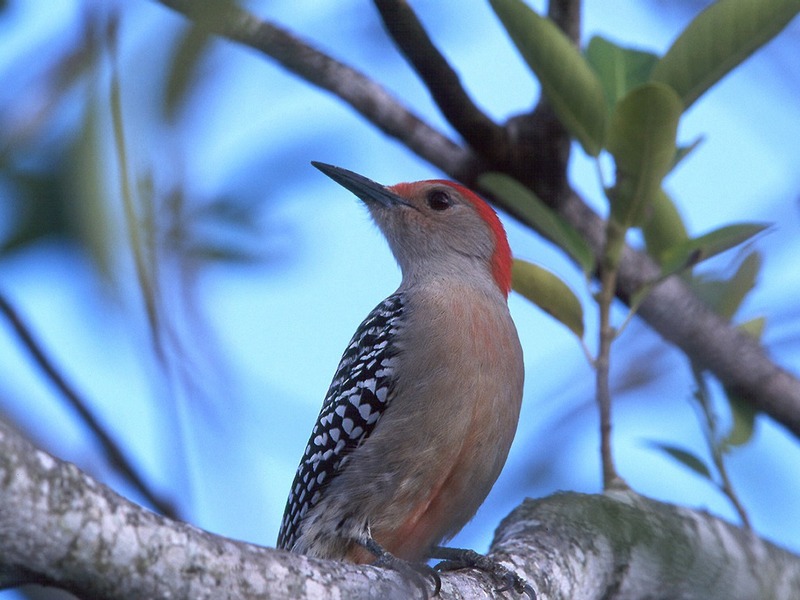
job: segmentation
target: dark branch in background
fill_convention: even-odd
[[[427,87],[443,115],[474,151],[480,154],[483,162],[495,169],[509,172],[522,171],[527,173],[535,191],[542,197],[556,197],[567,187],[566,168],[569,156],[570,140],[567,132],[556,118],[545,99],[540,99],[535,110],[515,116],[502,127],[496,124],[477,107],[461,85],[458,75],[434,45],[411,7],[403,0],[374,0],[385,26],[395,43]],[[580,23],[574,19],[573,0],[567,0],[563,9],[553,11],[563,16],[563,26],[576,31]],[[468,179],[448,171],[453,176],[463,180]]]
[[[444,163],[446,172],[465,176],[470,172],[480,172],[483,167],[478,164],[476,156],[431,127],[407,109],[381,86],[362,73],[328,56],[275,24],[260,19],[252,14],[233,5],[216,1],[178,0],[157,0],[163,5],[176,10],[216,34],[241,43],[274,59],[287,70],[342,99],[371,123],[389,136],[399,139],[410,149],[424,159],[438,165]],[[224,6],[224,12],[220,13],[220,5]]]
[[[567,176],[567,170],[571,148],[571,140],[568,132],[558,119],[547,98],[541,95],[533,111],[514,116],[507,121],[505,127],[511,143],[505,162],[493,164],[494,168],[512,174],[525,183],[542,199],[555,209],[571,189]],[[580,40],[580,0],[551,0],[548,4],[548,15],[577,47]]]
[[[163,515],[175,519],[179,518],[178,511],[172,503],[162,498],[150,489],[144,478],[115,442],[104,429],[87,405],[67,382],[46,354],[18,313],[6,298],[0,295],[0,310],[12,327],[18,338],[31,355],[35,362],[76,412],[101,445],[111,467],[135,488],[152,507]]]
[[[453,178],[474,186],[479,175],[493,167],[470,149],[460,147],[404,108],[379,85],[362,74],[310,47],[281,29],[233,6],[228,17],[208,25],[211,31],[264,53],[276,60],[288,70],[340,97],[379,129],[401,141],[412,151]],[[772,362],[754,339],[739,332],[709,309],[675,276],[654,288],[637,313],[667,340],[675,344],[697,364],[711,371],[725,386],[753,404],[755,408],[770,415],[800,438],[800,380]],[[549,169],[536,169],[538,152],[503,169],[529,186],[583,234],[599,259],[603,252],[605,223],[567,183],[562,173],[548,174]],[[617,294],[625,302],[642,286],[660,277],[659,269],[649,256],[626,247],[620,263]],[[187,0],[158,0],[192,19],[199,18],[198,2]],[[561,128],[554,118],[539,120],[539,135],[546,135],[548,126],[556,132]],[[528,226],[533,225],[502,203],[497,204]],[[541,106],[536,110],[547,116]]]
[[[504,129],[495,123],[477,107],[462,86],[458,75],[435,46],[412,9],[405,0],[374,0],[387,31],[399,49],[425,84],[443,115],[472,148],[486,149],[491,153],[490,162],[502,162],[508,142]]]
[[[581,10],[581,4],[580,0],[551,0],[548,4],[548,17],[559,26],[559,27],[576,46],[580,46]]]

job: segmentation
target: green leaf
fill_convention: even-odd
[[[758,340],[761,339],[766,322],[765,317],[757,317],[737,325],[737,328]]]
[[[687,109],[707,90],[755,51],[779,33],[800,10],[800,0],[721,0],[712,4],[693,20],[654,67],[651,76],[652,80],[665,83],[675,89]]]
[[[245,197],[225,193],[218,196],[193,209],[193,220],[203,229],[209,229],[215,227],[229,228],[232,234],[238,237],[247,234],[253,234],[262,235],[258,220],[257,207]]]
[[[484,174],[479,180],[479,185],[489,193],[501,199],[526,223],[532,226],[543,236],[564,250],[580,266],[584,273],[591,273],[594,267],[594,256],[590,247],[580,234],[567,222],[550,208],[529,189],[510,176],[496,172]]]
[[[731,430],[722,441],[722,448],[743,446],[751,440],[755,429],[755,418],[758,412],[753,404],[742,399],[737,393],[726,389],[725,391],[731,411],[732,425]],[[758,317],[737,325],[738,329],[757,339],[761,338],[765,324],[765,317]]]
[[[618,102],[614,110],[608,131],[607,148],[614,157],[616,165],[616,182],[609,194],[612,216],[622,226],[629,227],[640,223],[645,209],[655,196],[676,155],[675,141],[678,123],[681,113],[681,103],[674,91],[662,84],[648,83],[634,89]]]
[[[732,319],[741,305],[745,298],[756,285],[756,279],[761,268],[761,255],[757,252],[751,252],[742,262],[731,278],[726,281],[714,310],[718,314],[726,319]]]
[[[232,244],[216,244],[212,242],[202,243],[195,246],[189,246],[181,250],[186,256],[200,261],[247,265],[254,264],[263,263],[265,259],[264,255],[249,249],[237,247]]]
[[[567,285],[558,277],[546,269],[525,261],[515,259],[512,268],[512,288],[566,326],[579,338],[583,337],[584,332],[583,315],[582,307],[579,300]]]
[[[747,295],[754,287],[762,262],[760,254],[752,251],[741,263],[732,277],[728,279],[711,279],[695,278],[691,283],[692,287],[701,299],[705,302],[718,314],[729,321],[734,315]]]
[[[163,111],[168,121],[174,121],[179,109],[198,78],[198,66],[210,44],[214,39],[210,31],[204,27],[193,24],[181,37],[170,62],[167,81],[164,91]]]
[[[768,224],[752,223],[745,223],[741,224],[728,225],[701,236],[678,244],[664,251],[660,256],[662,271],[665,275],[672,274],[693,266],[704,260],[730,249],[750,239],[768,228]]]
[[[648,81],[652,68],[658,60],[658,56],[652,53],[629,48],[623,48],[604,38],[595,35],[590,41],[585,52],[587,61],[597,74],[604,90],[609,111],[613,109],[619,99],[626,95],[631,89]]]
[[[710,470],[702,460],[693,453],[684,449],[673,445],[653,441],[648,443],[649,446],[663,452],[678,462],[682,464],[709,481],[714,482]]]
[[[658,257],[662,252],[687,240],[688,235],[681,216],[672,200],[660,187],[650,202],[650,210],[642,225],[642,231],[648,253],[654,257]]]
[[[492,7],[524,59],[538,78],[544,93],[561,122],[578,141],[589,155],[597,157],[603,145],[606,116],[606,103],[602,86],[599,79],[575,46],[552,21],[539,15],[520,0],[490,0]]]
[[[691,153],[704,141],[704,136],[698,136],[691,144],[678,146],[676,152],[673,162],[669,170],[671,172]]]
[[[755,419],[757,411],[752,403],[745,401],[735,394],[727,393],[732,419],[732,429],[722,441],[722,448],[743,446],[751,440],[755,429]]]
[[[14,199],[15,218],[9,219],[5,225],[7,232],[6,237],[0,239],[0,255],[4,255],[52,236],[70,237],[74,235],[69,218],[70,196],[66,183],[64,172],[18,170],[11,168],[0,172],[13,191],[9,196]],[[63,155],[60,161],[64,162]]]
[[[111,161],[101,133],[108,106],[93,94],[89,99],[80,132],[76,139],[72,159],[74,163],[67,163],[72,175],[71,189],[73,197],[80,198],[80,202],[71,202],[72,220],[77,224],[80,241],[86,246],[90,257],[94,260],[100,274],[112,282],[117,275],[115,261],[118,240],[115,236],[113,210],[108,195],[108,183],[105,177]]]

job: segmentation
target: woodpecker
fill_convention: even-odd
[[[505,232],[494,210],[474,193],[459,184],[439,179],[385,186],[346,169],[314,162],[314,166],[362,200],[387,241],[403,275],[399,288],[376,307],[360,325],[346,349],[331,384],[292,484],[276,546],[314,557],[370,563],[382,550],[410,563],[426,560],[434,547],[453,536],[472,518],[495,482],[505,462],[518,423],[524,376],[522,349],[506,303],[511,284],[511,254]]]

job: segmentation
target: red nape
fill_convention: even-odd
[[[428,180],[417,182],[401,183],[391,186],[390,189],[399,195],[404,196],[413,194],[414,189],[421,184],[442,184],[451,187],[473,204],[477,212],[489,226],[494,235],[495,241],[495,249],[492,259],[492,274],[498,286],[507,298],[511,288],[511,276],[512,256],[506,233],[501,221],[492,207],[478,195],[463,185],[447,180]]]

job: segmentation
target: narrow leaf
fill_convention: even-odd
[[[736,328],[759,340],[760,340],[767,320],[763,317],[758,317],[739,324]]]
[[[582,307],[579,300],[567,285],[558,277],[546,269],[525,261],[515,259],[512,268],[512,288],[566,326],[579,338],[583,337],[584,331],[583,314]]]
[[[173,121],[197,79],[199,63],[213,39],[209,30],[203,27],[193,25],[181,36],[170,62],[167,81],[164,92],[163,109],[168,121]]]
[[[581,268],[587,274],[592,272],[594,265],[594,258],[591,248],[579,233],[567,222],[550,208],[530,190],[513,178],[501,173],[494,172],[483,175],[479,180],[480,186],[488,192],[501,199],[522,219],[539,233],[565,251]]]
[[[118,241],[115,237],[113,224],[115,207],[110,206],[104,173],[109,167],[110,158],[98,130],[103,130],[101,125],[108,107],[93,94],[84,112],[81,134],[77,136],[72,158],[74,164],[69,160],[62,159],[62,163],[68,166],[74,179],[72,185],[72,195],[79,197],[81,201],[71,203],[72,216],[70,221],[79,223],[78,230],[90,256],[94,260],[100,274],[110,282],[115,280],[117,275],[114,258]]]
[[[695,18],[681,34],[653,69],[652,80],[663,82],[675,89],[687,109],[706,91],[755,51],[779,33],[800,10],[800,0],[721,0],[712,4]]]
[[[602,86],[599,79],[575,46],[552,21],[539,15],[520,0],[490,0],[492,7],[524,59],[540,81],[543,91],[561,122],[578,141],[589,155],[597,157],[603,145],[606,115],[606,103]]]
[[[754,287],[762,262],[759,252],[751,252],[739,265],[735,273],[729,278],[725,279],[697,276],[693,277],[690,281],[691,287],[700,298],[719,315],[729,320],[733,317],[746,296]]]
[[[762,262],[761,255],[755,251],[748,254],[739,266],[734,274],[726,283],[724,290],[715,309],[717,313],[727,319],[731,319],[740,307],[747,294],[755,287],[757,278],[761,268]]]
[[[727,393],[732,419],[732,425],[731,430],[728,434],[722,441],[723,448],[732,446],[736,447],[743,446],[751,440],[755,429],[755,419],[757,412],[753,404],[744,400],[740,396],[731,393]]]
[[[726,389],[725,393],[730,407],[732,422],[731,430],[725,438],[721,441],[722,449],[725,450],[731,447],[741,447],[751,440],[755,430],[755,418],[758,412],[752,402],[745,401],[740,395],[733,391]],[[765,317],[758,317],[737,325],[737,329],[743,331],[756,339],[760,339],[765,325]]]
[[[633,88],[648,81],[651,72],[659,57],[652,53],[629,48],[624,48],[602,37],[596,36],[590,40],[585,53],[587,61],[597,74],[604,90],[609,111],[613,109],[619,99],[626,95]]]
[[[660,187],[650,202],[650,209],[642,224],[642,231],[648,253],[653,257],[657,257],[668,248],[672,247],[684,242],[689,238],[682,218],[671,198]]]
[[[616,182],[609,194],[612,214],[616,221],[625,227],[639,224],[646,208],[660,188],[662,179],[669,170],[676,154],[675,143],[678,122],[681,114],[681,103],[675,92],[663,84],[649,83],[634,89],[618,102],[614,110],[608,130],[607,148],[614,157],[616,166]]]
[[[184,255],[200,261],[209,262],[215,262],[231,264],[254,264],[263,263],[265,259],[264,255],[255,251],[245,248],[240,248],[230,244],[207,242],[193,246],[189,246],[183,249]]]
[[[713,482],[713,478],[709,469],[703,461],[693,453],[684,449],[673,445],[657,442],[651,442],[647,445],[663,452],[678,462],[689,468],[697,474],[708,480]]]
[[[726,226],[696,238],[688,240],[668,249],[661,254],[660,261],[663,274],[672,274],[695,265],[702,261],[732,248],[748,240],[765,230],[770,225],[757,223],[744,223]]]
[[[678,146],[673,162],[669,170],[671,172],[691,153],[704,141],[704,137],[699,135],[691,144]]]
[[[19,210],[15,218],[4,219],[3,226],[5,234],[0,242],[0,256],[51,236],[71,237],[76,233],[70,226],[69,211],[71,207],[70,192],[65,186],[65,172],[56,173],[52,171],[40,172],[10,168],[2,172],[3,179],[12,186],[14,196],[19,200]],[[63,165],[68,163],[60,156]],[[80,136],[80,141],[86,139]]]

